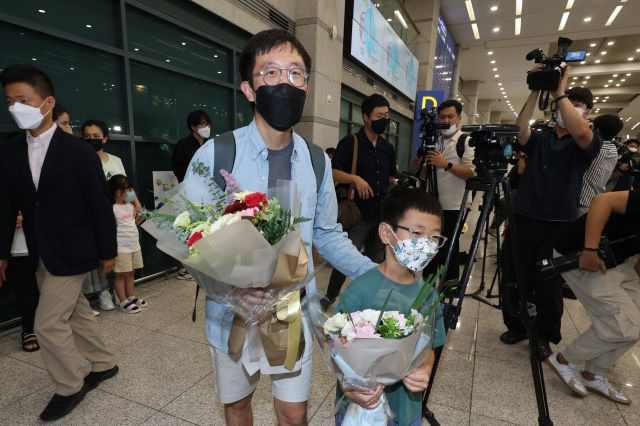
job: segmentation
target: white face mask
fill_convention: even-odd
[[[40,108],[47,101],[45,100],[39,107],[35,107],[21,103],[16,102],[7,109],[20,129],[30,130],[39,127],[43,120],[45,115],[41,114]]]
[[[558,109],[556,116],[556,123],[559,127],[564,128],[566,129],[561,112]],[[580,116],[582,118],[585,111],[585,110],[579,107],[574,107],[576,111]]]
[[[210,127],[206,126],[208,127],[199,128],[197,131],[198,134],[204,139],[209,139],[210,135],[210,131],[211,131]]]
[[[453,134],[457,131],[457,125],[455,124],[451,124],[449,128],[450,129],[444,129],[441,131],[444,136],[449,136]]]
[[[638,148],[630,147],[628,149],[629,151],[634,153],[638,151]]]
[[[405,267],[415,272],[423,270],[438,252],[439,247],[430,237],[412,238],[404,240],[400,240],[389,225],[390,232],[397,238],[396,247],[391,247],[397,260]]]

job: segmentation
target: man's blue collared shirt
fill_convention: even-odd
[[[301,198],[300,216],[314,219],[300,224],[301,236],[309,258],[312,259],[312,242],[321,256],[348,277],[356,277],[377,265],[361,254],[353,245],[337,221],[337,205],[330,160],[325,156],[324,178],[319,192],[317,192],[316,179],[312,164],[309,150],[305,140],[294,132],[293,137],[294,146],[291,161],[291,180],[295,182]],[[243,190],[257,191],[266,193],[268,188],[269,165],[267,147],[253,120],[248,126],[235,130],[236,152],[232,173]],[[217,303],[212,299],[207,298],[205,307],[206,317],[205,327],[210,345],[224,351],[228,351],[228,338],[235,313],[225,306]],[[219,173],[214,169],[214,139],[207,142],[196,152],[187,171],[186,178],[193,174],[191,164],[200,162],[209,167],[212,173]],[[307,286],[307,293],[310,297],[315,294],[315,280]],[[313,262],[308,263],[313,269]]]

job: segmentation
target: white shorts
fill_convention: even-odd
[[[254,392],[260,379],[260,370],[250,377],[240,358],[240,354],[233,357],[214,347],[210,346],[212,356],[216,388],[220,401],[224,404],[229,404],[240,400]],[[313,367],[313,350],[305,351],[301,363],[301,368],[295,372],[270,375],[272,386],[272,393],[275,398],[284,402],[303,402],[308,401]],[[309,339],[306,345],[313,345],[313,339]],[[305,321],[303,319],[303,326],[307,326]]]

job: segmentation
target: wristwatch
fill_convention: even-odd
[[[448,162],[447,166],[445,167],[445,171],[450,171],[452,169],[453,165],[453,163],[452,162]]]

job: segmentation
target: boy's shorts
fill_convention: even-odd
[[[137,250],[139,251],[126,253],[119,252],[116,261],[114,272],[118,273],[131,272],[135,270],[143,267],[143,262],[141,252],[141,250]]]

